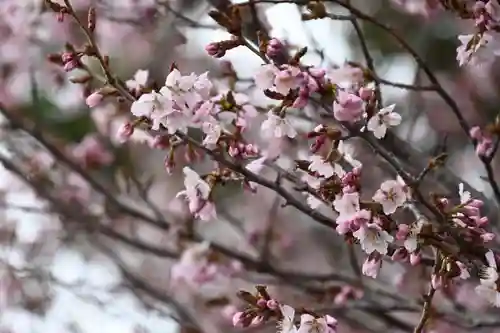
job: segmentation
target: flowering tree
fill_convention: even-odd
[[[4,167],[3,204],[6,214],[1,226],[2,257],[0,283],[2,329],[16,333],[25,317],[12,316],[12,309],[23,309],[41,318],[61,314],[51,329],[63,332],[81,329],[65,317],[66,309],[54,306],[54,288],[63,288],[104,306],[122,290],[133,296],[128,312],[174,318],[183,332],[217,332],[222,329],[275,330],[284,333],[365,331],[462,332],[499,330],[500,287],[498,246],[500,189],[496,181],[496,154],[500,139],[500,117],[490,106],[498,101],[494,72],[500,17],[499,0],[394,0],[383,10],[364,0],[252,0],[236,3],[211,1],[208,14],[212,23],[206,25],[186,14],[195,5],[160,1],[131,1],[118,7],[111,1],[6,1],[0,5],[3,46],[1,52],[2,77],[0,110],[3,114],[1,163]],[[322,49],[329,41],[316,38],[316,49],[295,45],[272,30],[262,12],[286,4],[300,13],[304,29],[317,22],[343,21],[350,27],[361,57],[334,64]],[[227,36],[205,46],[206,57],[216,58],[211,71],[191,72],[180,53],[170,59],[151,42],[160,36],[164,49],[179,43],[178,23],[196,29],[223,29]],[[424,28],[442,19],[459,29],[456,52],[444,62],[455,76],[444,73],[434,57],[424,56],[413,44],[408,19]],[[384,79],[378,63],[389,55],[382,48],[374,53],[369,34],[383,33],[382,42],[396,45],[416,66],[416,76],[410,84]],[[244,56],[260,61],[247,78],[225,57],[239,50],[245,50]],[[398,99],[386,97],[386,87],[411,92]],[[134,321],[136,332],[149,330],[142,317]],[[434,52],[441,59],[448,56],[444,40]],[[84,112],[67,114],[85,100]],[[424,133],[415,141],[410,132],[415,128]],[[90,283],[93,294],[81,288],[83,282]],[[15,216],[11,211],[24,211],[32,215]],[[480,179],[480,186],[472,185],[470,177]],[[388,23],[387,10],[398,24]],[[89,331],[101,332],[98,324]]]

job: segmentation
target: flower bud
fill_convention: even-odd
[[[243,323],[244,317],[245,317],[244,312],[238,312],[234,314],[232,318],[232,323],[234,327],[243,327]]]
[[[417,265],[421,262],[421,254],[419,253],[415,253],[415,252],[410,254],[410,263],[412,266],[416,266]]]
[[[476,140],[480,140],[482,137],[482,135],[481,130],[479,126],[475,126],[470,129],[469,134],[472,138]]]
[[[127,141],[132,135],[134,131],[134,127],[129,123],[125,123],[121,125],[117,132],[117,138],[119,142],[123,143]]]
[[[261,298],[259,300],[258,298],[257,305],[258,307],[265,308],[267,305],[267,301],[265,299]]]
[[[95,107],[101,103],[103,99],[103,97],[100,93],[96,92],[94,92],[86,98],[86,102],[87,106],[91,108]]]
[[[277,310],[279,308],[279,304],[276,300],[272,299],[270,300],[268,300],[266,305],[269,309],[273,310]]]

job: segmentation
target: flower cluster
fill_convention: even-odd
[[[487,1],[474,1],[474,3],[470,8],[466,9],[467,18],[474,20],[476,30],[473,34],[460,35],[458,38],[461,44],[457,49],[457,60],[460,66],[470,62],[474,64],[479,64],[490,61],[493,55],[498,56],[500,51],[497,39],[498,39],[496,29],[499,25],[500,21],[500,4],[494,0]]]
[[[327,315],[320,315],[310,312],[305,312],[300,315],[300,322],[298,326],[296,324],[296,310],[289,305],[281,304],[270,296],[265,288],[261,287],[257,287],[258,292],[256,296],[244,291],[239,292],[239,297],[245,301],[247,308],[243,311],[235,313],[233,317],[233,325],[237,327],[256,327],[260,326],[271,318],[279,318],[278,325],[278,331],[281,333],[336,333],[337,320],[331,316]]]

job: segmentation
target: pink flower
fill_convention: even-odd
[[[289,94],[290,90],[298,88],[301,81],[301,72],[299,68],[291,66],[286,66],[283,70],[279,71],[276,75],[274,81],[275,88],[277,92],[285,96]]]
[[[347,92],[343,90],[338,90],[337,98],[333,105],[334,114],[335,118],[339,121],[343,121],[353,123],[361,119],[364,111],[364,101],[358,96]]]
[[[362,226],[356,231],[353,234],[354,237],[358,239],[362,248],[367,254],[371,254],[375,251],[383,255],[387,254],[388,248],[388,244],[393,242],[394,237],[390,235],[387,231],[383,230],[377,223],[369,223]]]
[[[194,216],[200,218],[201,220],[208,221],[216,217],[215,205],[210,200],[211,186],[206,182],[194,171],[188,167],[184,167],[183,171],[185,176],[184,182],[185,190],[178,193],[176,197],[185,197],[188,202],[190,212],[194,214]]]
[[[73,148],[72,153],[76,160],[80,162],[83,166],[91,168],[95,168],[103,166],[108,165],[112,162],[114,158],[112,154],[107,150],[105,148],[102,143],[98,140],[96,136],[89,134],[77,145]]]
[[[389,106],[382,109],[376,114],[370,118],[366,126],[368,130],[372,132],[376,138],[381,139],[385,136],[388,128],[391,127],[396,126],[400,124],[402,119],[398,113],[394,112],[395,104]]]
[[[285,117],[280,117],[282,116],[276,115],[272,110],[268,112],[268,118],[262,123],[261,127],[261,131],[265,137],[270,138],[274,137],[275,138],[282,138],[286,136],[290,138],[294,138],[297,134],[296,130],[294,128]]]
[[[122,143],[126,142],[131,137],[134,132],[134,128],[132,124],[128,123],[125,123],[121,125],[117,132],[117,134],[116,136],[119,142]]]
[[[149,73],[147,70],[137,70],[137,71],[134,75],[133,79],[129,80],[125,82],[128,89],[138,92],[146,85],[148,79]]]
[[[407,198],[406,194],[402,186],[398,181],[394,180],[387,180],[381,184],[380,188],[373,197],[373,200],[381,204],[383,208],[385,214],[393,214],[397,208],[401,206],[406,202]]]
[[[315,172],[321,176],[328,178],[332,177],[335,173],[335,170],[331,162],[327,161],[324,160],[324,158],[318,155],[314,155],[309,158],[309,159],[311,163],[310,164],[308,168],[310,171]]]
[[[214,279],[218,273],[217,267],[209,262],[208,257],[210,249],[210,245],[207,241],[202,243],[197,243],[190,246],[183,252],[179,260],[172,268],[171,272],[172,280],[176,282],[182,281],[193,286],[198,286]]]
[[[254,77],[255,83],[258,88],[264,90],[269,89],[273,87],[275,78],[278,71],[278,69],[272,64],[267,64],[269,65],[264,65],[260,67],[257,71],[256,75]]]

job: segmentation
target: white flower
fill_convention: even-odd
[[[285,96],[289,94],[290,90],[295,89],[299,86],[300,80],[298,76],[301,72],[299,68],[291,66],[287,66],[287,68],[277,73],[274,80],[275,88],[277,92]]]
[[[351,145],[346,144],[343,140],[339,140],[338,146],[337,149],[340,154],[341,154],[343,159],[353,167],[356,168],[361,168],[363,164],[359,161],[353,158],[354,152],[354,150]]]
[[[213,85],[211,81],[209,80],[208,76],[208,72],[206,72],[198,76],[194,83],[194,88],[196,92],[200,95],[203,100],[205,100],[209,98]]]
[[[481,284],[488,285],[495,285],[499,277],[499,275],[497,269],[496,261],[495,259],[494,254],[490,249],[485,255],[488,265],[489,266],[482,267],[480,271],[480,280]]]
[[[469,191],[465,191],[464,189],[464,185],[465,184],[461,183],[459,185],[459,192],[460,200],[461,204],[467,204],[472,198],[471,194]]]
[[[258,88],[264,90],[272,88],[274,83],[274,80],[278,71],[276,67],[271,64],[267,64],[269,65],[264,65],[260,67],[257,71],[256,75],[254,77],[255,83]]]
[[[321,317],[317,318],[309,314],[303,314],[302,316],[301,314],[301,319],[300,326],[298,330],[298,333],[326,333],[328,330],[328,325],[325,317]]]
[[[288,305],[280,305],[280,309],[283,316],[282,320],[278,322],[278,332],[281,333],[293,333],[297,332],[297,328],[294,324],[295,309]]]
[[[267,137],[271,137],[280,138],[287,136],[290,138],[294,138],[297,134],[296,130],[293,127],[286,119],[274,114],[272,110],[268,112],[268,118],[262,123],[261,128],[262,133]]]
[[[498,284],[499,275],[497,270],[497,266],[494,253],[490,249],[485,255],[488,265],[489,266],[482,267],[479,273],[480,279],[480,284],[475,289],[477,294],[484,299],[496,307],[500,307],[500,294]]]
[[[406,202],[407,198],[402,186],[398,181],[392,180],[387,180],[381,184],[380,188],[375,194],[372,199],[382,205],[385,214],[393,214],[397,208],[401,206]]]
[[[353,234],[354,237],[358,239],[363,250],[368,254],[370,254],[375,251],[383,255],[387,254],[388,244],[394,241],[394,237],[384,230],[376,223],[372,223],[361,226],[357,231],[356,230]]]
[[[409,233],[404,241],[404,246],[408,253],[412,253],[416,251],[418,247],[418,236],[421,231],[422,227],[425,223],[425,222],[423,218],[419,219],[413,224],[410,227]]]
[[[406,196],[407,200],[411,200],[412,199],[411,190],[410,188],[399,174],[398,175],[396,179],[396,180],[401,186]]]
[[[316,172],[320,175],[326,178],[329,178],[334,175],[335,172],[333,167],[331,163],[327,161],[324,160],[322,156],[316,155],[314,155],[309,158],[310,164],[308,168],[308,170],[313,171],[311,172]]]
[[[152,93],[144,94],[136,101],[134,101],[131,107],[131,112],[134,116],[139,117],[145,117],[153,121],[152,130],[158,130],[160,125],[165,123],[167,114],[169,113],[172,108],[171,100],[164,96],[163,94],[153,91]]]
[[[203,131],[206,135],[203,141],[203,145],[210,147],[216,145],[222,133],[222,129],[220,125],[217,123],[215,119],[211,120],[213,121],[208,121],[203,123],[202,128]]]
[[[344,193],[342,196],[338,195],[334,201],[334,206],[335,210],[339,213],[337,220],[350,220],[354,218],[360,209],[360,205],[359,200],[360,197],[358,192],[351,193]]]
[[[188,76],[183,76],[178,69],[173,69],[167,76],[165,83],[165,86],[173,90],[178,90],[186,92],[194,88],[195,83],[197,78],[194,73]]]
[[[137,70],[137,71],[134,76],[134,78],[125,82],[128,89],[138,91],[143,87],[145,86],[148,78],[149,74],[148,70]]]
[[[388,128],[389,127],[396,126],[400,124],[402,119],[398,113],[394,112],[395,104],[386,107],[382,109],[376,114],[370,118],[367,124],[367,129],[373,132],[374,136],[379,139],[384,137]]]
[[[185,190],[178,193],[176,197],[185,197],[188,202],[190,212],[201,219],[206,221],[216,217],[215,207],[209,199],[211,191],[210,185],[206,182],[193,170],[186,166],[183,170],[185,176],[184,181]]]

